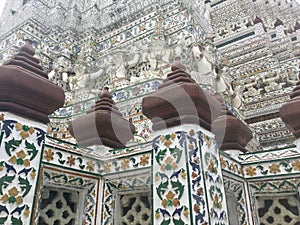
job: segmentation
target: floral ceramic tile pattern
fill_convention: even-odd
[[[239,224],[244,225],[250,224],[249,222],[249,218],[247,212],[247,201],[246,199],[244,182],[239,180],[233,179],[230,177],[225,177],[224,175],[224,187],[227,193],[228,192],[234,193],[236,201],[236,205],[237,215],[239,222]]]
[[[15,225],[22,224],[30,224],[31,219],[30,219],[33,214],[33,204],[35,197],[36,184],[38,173],[40,166],[40,156],[42,151],[45,138],[45,132],[40,128],[29,125],[30,122],[25,120],[21,121],[12,120],[8,114],[0,113],[0,146],[1,150],[0,173],[0,212],[1,210],[0,224],[11,224]]]
[[[216,156],[216,148],[214,138],[200,131],[198,132],[192,129],[188,132],[182,131],[177,131],[156,137],[153,142],[153,162],[154,186],[153,191],[156,195],[153,206],[155,215],[155,223],[160,225],[171,224],[179,225],[188,223],[201,224],[228,224],[226,212],[226,202],[219,159]],[[201,158],[204,153],[204,159]]]

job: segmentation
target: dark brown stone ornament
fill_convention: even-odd
[[[287,126],[292,132],[296,138],[300,138],[300,72],[298,76],[299,80],[296,84],[296,86],[290,96],[291,99],[280,108],[279,113],[280,111],[280,116]]]
[[[32,120],[44,123],[49,123],[48,115],[52,114],[57,109],[63,106],[65,97],[63,89],[48,80],[48,75],[44,72],[39,64],[39,60],[33,57],[35,51],[30,40],[26,40],[25,45],[20,48],[18,53],[0,67],[0,111],[5,111],[13,113],[22,117],[28,118]]]
[[[198,124],[206,129],[211,130],[211,121],[220,114],[221,107],[219,102],[213,97],[199,86],[185,71],[185,66],[180,63],[180,59],[177,59],[177,63],[171,66],[171,72],[159,87],[157,91],[144,98],[143,99],[142,104],[143,114],[150,118],[153,123],[153,130],[159,130],[184,124]]]
[[[277,18],[274,24],[274,27],[277,27],[283,25],[283,24],[282,20],[281,20]]]
[[[76,139],[78,144],[82,146],[89,147],[95,145],[103,145],[114,148],[125,147],[125,145],[129,140],[133,138],[135,131],[135,127],[130,123],[122,117],[122,115],[118,109],[115,105],[112,99],[112,95],[109,93],[108,88],[105,88],[100,96],[100,100],[98,100],[93,108],[85,115],[75,119],[70,123],[69,130],[72,136]]]
[[[217,95],[216,97],[222,104],[222,109],[223,115],[219,116],[212,124],[212,131],[216,136],[216,140],[219,146],[220,150],[226,151],[227,150],[239,150],[245,153],[246,151],[245,147],[247,144],[253,137],[251,130],[241,121],[232,114],[226,107],[221,96]]]

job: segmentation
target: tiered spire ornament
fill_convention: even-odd
[[[274,24],[274,27],[277,27],[283,25],[282,19],[281,21],[279,18],[277,18]]]
[[[300,29],[300,23],[299,23],[296,21],[294,28],[295,31]]]
[[[291,130],[295,137],[298,139],[300,138],[300,73],[299,71],[298,77],[299,81],[296,83],[296,87],[294,88],[292,93],[290,95],[290,100],[280,108],[279,112],[282,119],[290,130]]]
[[[106,86],[100,96],[100,100],[97,101],[95,105],[87,114],[76,119],[70,124],[69,129],[72,136],[75,137],[79,145],[89,147],[96,145],[102,145],[113,148],[125,147],[125,144],[131,139],[132,139],[135,132],[135,127],[129,122],[123,118],[121,113],[115,105],[114,101],[112,100],[112,96],[109,92]]]
[[[227,109],[221,96],[217,94],[215,97],[219,100],[222,105],[222,115],[217,118],[212,124],[212,131],[216,136],[216,140],[218,144],[221,151],[232,150],[237,150],[241,151],[245,153],[246,151],[245,147],[247,144],[253,137],[251,130],[241,121],[237,118]]]
[[[48,116],[64,104],[64,98],[65,98],[63,90],[49,80],[47,75],[39,64],[39,60],[33,57],[35,51],[30,40],[26,40],[25,45],[20,48],[18,53],[0,67],[0,111],[6,111],[40,122],[45,123],[49,122]]]
[[[143,98],[142,106],[144,115],[150,118],[153,123],[153,130],[159,130],[184,124],[199,124],[206,129],[210,130],[213,119],[219,115],[221,107],[219,102],[213,97],[202,89],[191,77],[185,70],[187,69],[180,62],[177,58],[177,63],[171,66],[171,71],[155,93]]]
[[[253,20],[253,24],[255,25],[261,23],[265,32],[267,31],[267,30],[262,19],[260,17],[256,16],[257,17]]]

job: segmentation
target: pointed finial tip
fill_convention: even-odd
[[[27,43],[31,45],[33,44],[33,41],[31,39],[27,38],[23,41],[25,41],[25,43]]]
[[[32,45],[33,43],[33,41],[29,39],[25,39],[25,43],[24,45],[20,47],[19,52],[25,52],[31,55],[32,56],[35,54],[35,50]]]
[[[174,64],[173,62],[171,69],[173,70],[171,71],[173,71],[177,69],[182,69],[180,70],[186,71],[186,66],[182,64],[181,59],[182,58],[178,56],[176,57],[175,58]]]
[[[112,96],[109,91],[109,87],[105,86],[107,87],[104,87],[102,92],[99,97],[102,98],[107,98],[112,99]]]

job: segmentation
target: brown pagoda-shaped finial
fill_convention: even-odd
[[[253,21],[254,26],[256,24],[257,24],[261,23],[265,32],[267,31],[267,30],[262,19],[260,17],[256,16],[256,17]]]
[[[283,25],[283,24],[282,20],[281,20],[277,18],[274,24],[274,27],[277,27]]]
[[[49,122],[48,116],[64,104],[64,91],[59,87],[50,81],[48,79],[47,75],[39,64],[39,60],[33,57],[35,51],[30,40],[26,40],[25,45],[20,48],[18,53],[0,67],[0,111],[8,111],[20,116],[25,117],[40,122],[45,123]]]
[[[298,77],[299,81],[296,84],[296,86],[290,96],[291,99],[280,108],[279,112],[282,119],[285,123],[287,126],[292,132],[296,138],[300,138],[300,73],[299,71]]]
[[[245,153],[246,151],[245,147],[250,140],[251,140],[253,136],[251,130],[241,121],[232,114],[226,107],[222,98],[219,94],[214,95],[218,101],[222,104],[222,115],[217,118],[212,124],[212,131],[216,136],[216,140],[219,146],[220,150],[224,151],[229,150],[239,150]]]
[[[106,86],[103,91],[100,95],[100,98],[92,108],[92,109],[88,111],[86,115],[80,117],[72,121],[69,127],[69,130],[71,134],[77,141],[79,145],[86,147],[97,145],[102,145],[113,148],[125,147],[125,144],[131,139],[132,139],[135,131],[135,127],[133,125],[123,118],[121,113],[115,105],[112,99],[112,95],[109,92],[109,90]]]
[[[7,65],[12,65],[19,66],[32,72],[43,77],[48,79],[48,77],[47,73],[44,72],[41,66],[40,64],[39,66],[39,59],[33,57],[35,53],[35,51],[33,47],[32,46],[32,41],[27,39],[22,47],[20,47],[19,52],[14,56],[10,60],[3,64],[4,66]]]
[[[296,21],[294,28],[295,31],[300,29],[300,23],[299,23]]]
[[[180,59],[176,59],[175,63],[171,67],[171,72],[159,87],[157,91],[144,98],[142,104],[143,112],[153,123],[153,130],[159,130],[184,124],[200,124],[200,126],[209,130],[211,129],[211,123],[215,117],[219,115],[220,111],[220,105],[218,101],[200,87],[185,70],[185,66],[181,64]]]
[[[256,16],[256,17],[253,21],[254,24],[263,23],[262,19],[260,17]]]

